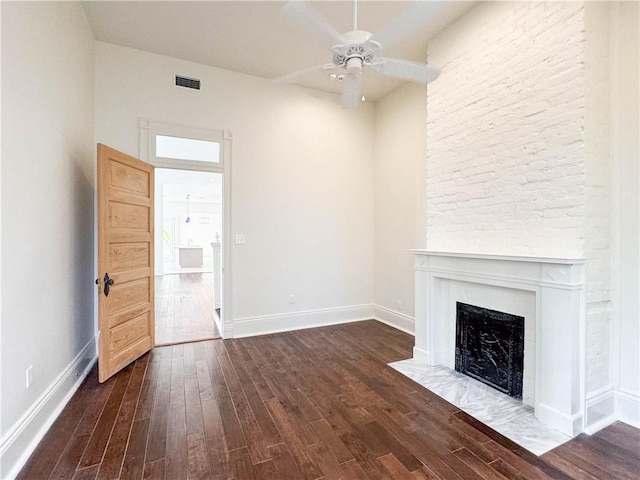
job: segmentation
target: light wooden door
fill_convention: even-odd
[[[99,381],[103,382],[153,347],[154,343],[154,241],[153,229],[154,171],[153,166],[98,143],[98,263],[99,277],[96,281],[99,287]]]

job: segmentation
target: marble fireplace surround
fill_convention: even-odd
[[[415,335],[414,360],[430,365],[449,365],[451,352],[455,347],[455,332],[451,335],[451,322],[455,322],[455,302],[468,300],[455,297],[463,286],[481,287],[491,294],[492,288],[497,296],[513,293],[515,303],[521,302],[522,296],[531,298],[531,306],[525,320],[525,338],[527,334],[527,317],[529,317],[529,331],[534,333],[534,339],[529,338],[529,346],[525,346],[525,370],[529,364],[530,386],[524,385],[535,412],[535,417],[543,423],[571,437],[584,431],[585,391],[585,310],[584,259],[550,258],[411,250],[415,257]]]

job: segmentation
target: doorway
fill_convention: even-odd
[[[155,301],[156,323],[155,338],[157,346],[216,338],[221,337],[216,325],[220,320],[220,275],[214,274],[220,271],[223,220],[222,197],[222,173],[171,168],[155,168],[155,213],[156,239],[161,239],[161,243],[156,242],[155,255]]]
[[[180,171],[184,181],[191,174],[196,176],[181,184],[189,185],[193,192],[176,189],[175,198],[183,203],[182,210],[175,215],[169,215],[165,223],[165,215],[158,212],[154,215],[155,225],[154,233],[156,249],[155,260],[157,287],[163,288],[161,281],[174,284],[171,291],[183,289],[191,293],[198,289],[192,284],[186,288],[188,277],[183,275],[198,275],[213,283],[213,288],[207,288],[196,298],[206,298],[207,292],[213,295],[213,315],[216,329],[213,334],[225,338],[232,335],[231,288],[231,255],[229,250],[231,226],[231,164],[232,136],[230,132],[177,124],[141,118],[139,122],[140,158],[154,166],[158,170]],[[199,211],[199,196],[215,195],[218,211]],[[220,221],[219,228],[210,233],[201,235],[185,227],[196,225],[195,221],[210,225]],[[186,304],[169,299],[184,309],[195,308],[195,301],[181,298]],[[154,195],[157,204],[162,205],[159,187]],[[193,341],[197,338],[182,338],[169,343]],[[166,344],[160,335],[155,344]],[[182,277],[167,278],[172,272]],[[214,175],[207,180],[205,174]],[[177,280],[184,280],[178,287]],[[202,264],[198,263],[202,253]],[[165,266],[165,254],[168,259]]]

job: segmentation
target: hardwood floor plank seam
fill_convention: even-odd
[[[637,480],[640,463],[640,431],[624,424],[615,424],[590,437],[583,434],[539,458],[386,365],[411,356],[412,337],[373,320],[354,323],[239,339],[198,342],[156,348],[103,384],[98,384],[96,369],[92,370],[18,476],[19,480],[65,479],[158,480],[194,479],[233,480],[372,480],[547,479]]]

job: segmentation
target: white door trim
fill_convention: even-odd
[[[233,325],[231,309],[231,235],[232,230],[231,207],[231,191],[232,179],[231,174],[232,134],[228,131],[189,126],[168,122],[139,118],[139,158],[144,161],[160,168],[167,168],[211,172],[222,174],[223,202],[222,287],[223,292],[221,306],[220,322],[218,326],[222,338],[233,338]],[[155,144],[154,139],[156,135],[165,135],[214,141],[220,143],[220,162],[206,162],[160,158],[155,156]]]

